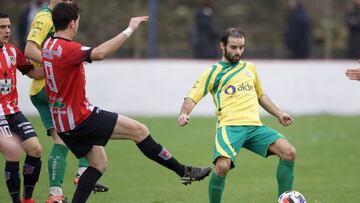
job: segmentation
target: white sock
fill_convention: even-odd
[[[88,167],[79,167],[77,173],[80,177],[83,173],[87,168]]]
[[[54,196],[62,196],[63,195],[62,188],[57,186],[51,186],[50,189],[50,194]]]

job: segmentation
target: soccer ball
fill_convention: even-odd
[[[287,191],[280,195],[280,197],[278,199],[278,203],[306,203],[305,197],[299,192],[295,191]]]

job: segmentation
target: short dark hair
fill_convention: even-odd
[[[52,18],[55,28],[56,31],[58,31],[64,30],[68,27],[69,23],[73,20],[77,20],[79,16],[80,9],[78,7],[75,3],[59,3],[52,11]]]
[[[5,14],[0,12],[0,16],[1,20],[3,18],[9,18],[9,15]]]
[[[236,38],[241,37],[239,38],[244,38],[245,36],[243,32],[240,28],[227,28],[222,34],[220,40],[224,45],[225,46],[226,46],[228,42],[228,38],[230,37],[234,37]]]

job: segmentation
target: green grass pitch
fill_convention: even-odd
[[[262,119],[265,124],[283,133],[297,149],[297,157],[294,189],[304,194],[308,203],[360,202],[360,116],[340,116],[321,115],[317,116],[295,116],[295,123],[287,128],[281,127],[274,118],[267,117]],[[206,203],[208,199],[207,188],[209,179],[200,182],[196,182],[189,186],[182,185],[174,173],[145,158],[131,141],[110,141],[106,149],[109,160],[109,168],[101,179],[102,183],[107,184],[110,188],[109,192],[91,195],[88,202],[125,203]],[[148,126],[154,138],[164,146],[180,161],[187,164],[204,166],[211,165],[215,128],[215,118],[192,118],[190,125],[182,128],[176,126],[176,117],[159,117],[149,118],[139,117],[138,119]],[[237,158],[237,167],[229,173],[223,197],[223,203],[274,203],[276,195],[276,185],[275,172],[278,160],[275,156],[265,159],[245,150],[241,150],[240,154]],[[38,118],[32,117],[30,119],[39,135],[43,150],[42,160],[43,166],[40,179],[35,191],[34,199],[38,202],[45,202],[48,194],[48,185],[47,160],[52,142],[45,134]],[[71,199],[74,189],[72,181],[77,169],[77,162],[70,152],[67,162],[67,171],[63,189],[66,196]],[[10,202],[3,176],[0,180],[0,203]],[[4,166],[4,157],[0,156],[0,167],[3,172]]]

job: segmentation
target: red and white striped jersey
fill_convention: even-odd
[[[1,101],[0,110],[0,115],[6,115],[15,113],[19,111],[18,102],[18,95],[16,87],[16,69],[25,74],[33,68],[30,62],[26,60],[26,59],[22,52],[16,47],[9,43],[7,43],[0,46],[0,103]]]
[[[55,127],[58,132],[66,132],[73,129],[84,121],[91,113],[94,108],[89,102],[86,96],[85,86],[86,82],[85,78],[84,61],[91,62],[90,58],[91,48],[82,46],[82,45],[76,42],[61,38],[52,37],[45,42],[42,49],[43,65],[46,75],[46,92],[48,96],[53,120]]]

